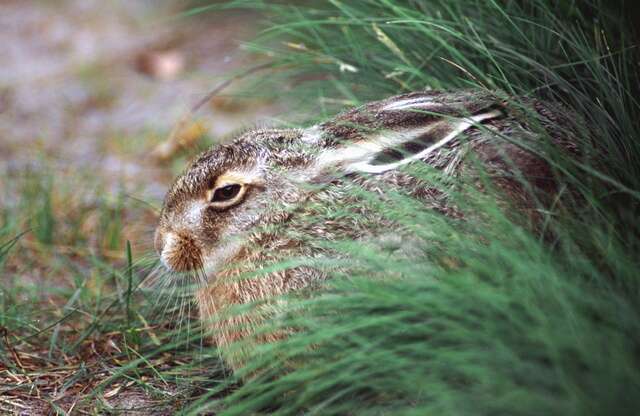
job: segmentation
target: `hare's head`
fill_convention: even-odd
[[[159,225],[156,231],[155,245],[165,266],[176,271],[188,271],[199,268],[214,269],[236,253],[241,246],[240,240],[253,230],[267,223],[267,218],[282,210],[285,205],[295,204],[302,196],[301,189],[293,177],[286,176],[287,172],[303,173],[311,162],[311,153],[302,152],[298,145],[302,132],[294,130],[263,130],[248,132],[228,144],[216,146],[200,155],[175,182],[166,196]]]
[[[318,192],[328,192],[346,175],[380,176],[414,160],[425,160],[467,130],[502,115],[494,98],[486,94],[421,92],[409,94],[370,104],[343,114],[328,122],[300,130],[260,130],[246,133],[228,144],[218,145],[200,155],[174,183],[166,197],[155,239],[155,244],[164,264],[174,271],[204,269],[209,276],[239,253],[249,237],[271,225],[286,223],[301,213],[295,209]]]

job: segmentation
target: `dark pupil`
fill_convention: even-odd
[[[240,192],[241,186],[236,184],[228,185],[217,189],[214,193],[212,200],[213,202],[229,200],[233,198]]]

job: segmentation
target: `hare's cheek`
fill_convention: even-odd
[[[205,246],[212,246],[217,244],[222,237],[223,239],[225,232],[225,226],[229,221],[229,212],[217,212],[213,210],[208,210],[202,221],[198,230],[193,232],[198,235],[198,239],[202,241]]]

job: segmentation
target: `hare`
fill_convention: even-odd
[[[413,92],[370,103],[343,113],[328,121],[305,129],[266,129],[247,132],[229,143],[215,146],[201,154],[175,182],[167,193],[155,237],[155,246],[164,265],[172,271],[192,273],[200,278],[201,285],[195,294],[201,317],[211,329],[215,344],[224,347],[251,334],[265,318],[278,312],[278,301],[265,302],[256,314],[224,316],[229,307],[260,301],[313,285],[325,278],[322,272],[307,266],[272,270],[254,279],[238,279],[243,273],[259,270],[275,261],[293,256],[317,256],[321,249],[308,242],[314,239],[364,238],[376,234],[376,230],[393,225],[359,205],[360,219],[309,221],[310,216],[322,217],[323,207],[348,203],[356,187],[380,193],[391,187],[399,188],[421,200],[427,209],[437,209],[448,215],[457,215],[444,194],[407,173],[403,166],[413,163],[426,163],[452,176],[471,168],[465,156],[472,153],[483,165],[511,202],[525,210],[533,208],[521,183],[507,173],[518,169],[529,183],[544,193],[553,193],[555,185],[550,169],[543,159],[527,149],[541,141],[539,131],[545,131],[555,145],[571,151],[574,141],[565,128],[573,123],[566,110],[558,105],[531,99],[505,99],[492,92],[463,90],[454,92],[431,91]],[[262,334],[259,342],[269,342],[283,334]],[[227,359],[233,368],[241,364],[241,359],[232,357]],[[528,113],[540,129],[534,128]]]

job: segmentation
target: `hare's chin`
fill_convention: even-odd
[[[162,265],[167,271],[173,271],[173,269],[164,256],[160,255],[159,258]]]

